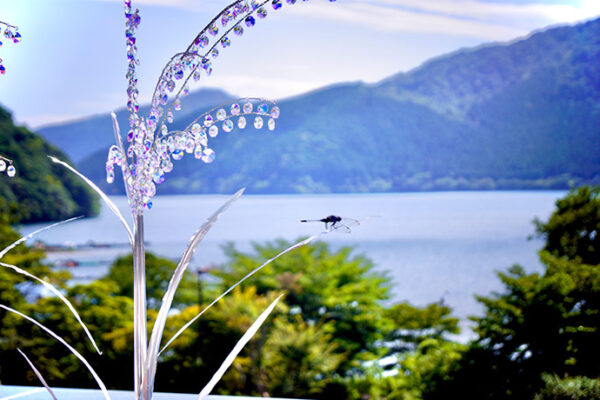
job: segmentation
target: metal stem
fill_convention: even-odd
[[[136,400],[151,400],[151,394],[142,386],[147,347],[147,337],[146,296],[145,257],[143,215],[139,214],[134,216],[135,224],[133,254],[134,297],[134,373],[135,395]]]

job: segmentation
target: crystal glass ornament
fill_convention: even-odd
[[[199,80],[203,71],[206,79],[211,75],[221,48],[232,46],[232,37],[244,34],[244,28],[254,27],[257,18],[262,19],[266,17],[269,4],[276,10],[282,8],[283,0],[237,0],[226,7],[203,29],[199,32],[187,48],[172,56],[163,69],[152,94],[149,113],[142,115],[138,99],[139,95],[137,74],[138,58],[136,33],[141,21],[139,10],[133,8],[130,0],[125,0],[125,28],[127,65],[127,108],[129,112],[129,126],[127,132],[127,152],[123,145],[116,116],[113,112],[113,122],[116,144],[109,149],[106,166],[107,180],[113,182],[118,168],[121,172],[134,222],[133,229],[122,219],[129,232],[133,250],[134,290],[134,387],[136,400],[151,400],[161,339],[169,307],[160,309],[149,342],[146,333],[147,319],[146,314],[143,213],[154,205],[153,199],[157,192],[157,186],[165,182],[174,167],[174,162],[188,155],[207,163],[213,163],[216,158],[215,151],[209,147],[211,139],[218,136],[220,128],[224,132],[232,132],[235,128],[244,129],[247,125],[247,118],[252,118],[255,129],[262,129],[266,117],[268,129],[273,130],[281,111],[272,101],[254,98],[238,99],[216,107],[199,115],[183,127],[171,128],[176,116],[175,111],[181,110],[184,105],[180,99],[189,93],[190,85]],[[203,400],[211,389],[208,385],[207,393],[201,392],[199,398]],[[233,140],[232,136],[224,134],[223,141]],[[296,3],[287,0],[288,4]],[[192,256],[186,253],[184,257]]]
[[[0,32],[3,32],[3,36],[7,39],[6,41],[7,43],[12,42],[16,44],[22,41],[22,37],[18,30],[18,27],[10,24],[6,22],[0,21]],[[5,75],[6,71],[6,67],[3,65],[3,61],[0,57],[0,75]],[[0,47],[3,47],[3,42],[0,40]]]
[[[16,169],[13,165],[13,161],[10,159],[2,155],[0,155],[0,172],[6,172],[7,177],[14,177],[16,173]]]

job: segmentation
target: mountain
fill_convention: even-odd
[[[18,204],[18,215],[12,215],[21,222],[37,222],[53,220],[60,220],[79,215],[96,215],[99,211],[99,202],[95,194],[77,177],[63,167],[53,163],[48,159],[47,155],[51,155],[70,163],[68,157],[61,151],[46,142],[39,136],[22,127],[15,126],[9,112],[0,107],[0,153],[12,160],[17,172],[13,178],[8,177],[4,172],[0,176],[0,199],[3,205]]]
[[[536,189],[565,188],[574,183],[600,183],[600,18],[586,23],[549,29],[510,43],[488,45],[460,51],[434,59],[411,71],[395,75],[376,84],[350,83],[331,86],[280,102],[281,114],[276,132],[256,132],[253,128],[220,135],[210,142],[217,155],[215,163],[206,165],[189,156],[177,162],[173,171],[159,189],[159,193],[216,193],[231,192],[244,185],[250,193],[368,192],[420,190],[505,189]],[[100,151],[78,159],[81,170],[98,182],[104,182],[104,165],[109,139]],[[109,137],[106,127],[90,129],[95,135]],[[186,110],[188,120],[209,106]],[[122,191],[121,185],[102,186],[114,193]],[[52,129],[69,132],[73,129],[72,123]],[[174,128],[182,128],[186,119],[176,118]],[[63,148],[71,155],[75,146],[69,141]]]
[[[58,124],[37,129],[37,132],[52,144],[62,149],[77,163],[100,149],[107,150],[114,142],[112,119],[109,114],[102,114],[63,124]],[[194,92],[182,99],[182,110],[176,115],[180,119],[188,114],[198,110],[203,110],[232,100],[234,97],[218,89],[204,89]],[[128,111],[123,107],[115,112],[118,120],[121,132],[126,134],[129,129],[128,120]],[[140,106],[140,115],[147,115],[150,109],[149,105]]]

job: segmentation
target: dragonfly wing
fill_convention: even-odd
[[[337,224],[332,225],[330,229],[333,230],[340,232],[349,233],[351,232],[351,230],[348,226],[338,222]]]
[[[348,218],[342,218],[342,220],[338,223],[340,223],[347,226],[356,226],[360,225],[360,221],[356,219]]]

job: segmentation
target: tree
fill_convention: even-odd
[[[159,309],[162,299],[168,287],[169,282],[176,267],[176,263],[168,259],[159,257],[147,252],[146,255],[146,269],[147,295],[148,307],[152,309]],[[132,255],[128,255],[117,259],[113,264],[104,280],[108,280],[114,282],[118,288],[116,294],[128,297],[133,299],[133,262]],[[180,308],[199,302],[199,295],[198,284],[193,273],[187,270],[184,274],[178,288],[172,306]]]
[[[568,196],[557,201],[555,211],[546,223],[536,219],[536,233],[546,240],[544,250],[557,257],[564,257],[570,260],[576,260],[584,264],[595,265],[600,264],[600,187],[583,186],[571,190]]]
[[[472,318],[478,338],[468,349],[454,374],[453,381],[437,394],[464,396],[465,388],[469,388],[470,398],[507,399],[529,399],[544,386],[543,375],[600,377],[600,349],[597,345],[600,338],[600,249],[596,244],[596,232],[600,224],[600,201],[598,188],[583,187],[572,191],[564,198],[557,201],[557,208],[546,223],[536,221],[537,232],[547,239],[539,258],[546,267],[543,274],[527,274],[521,266],[514,266],[498,275],[504,286],[504,292],[476,297],[485,307],[485,315]]]
[[[257,287],[257,293],[262,294],[275,290],[286,290],[286,303],[294,313],[301,315],[303,320],[316,324],[330,323],[333,327],[332,335],[338,353],[344,354],[344,361],[338,366],[338,372],[342,373],[352,368],[360,368],[362,361],[377,358],[386,352],[379,344],[392,327],[392,321],[384,315],[382,301],[389,298],[389,279],[380,273],[375,272],[373,263],[364,256],[351,256],[352,249],[347,246],[333,253],[324,242],[318,242],[298,249],[273,262],[246,282]],[[237,251],[233,245],[227,245],[224,249],[230,261],[213,274],[221,278],[223,287],[229,287],[257,266],[291,245],[288,241],[281,240],[263,245],[254,244],[255,255],[244,254]]]

